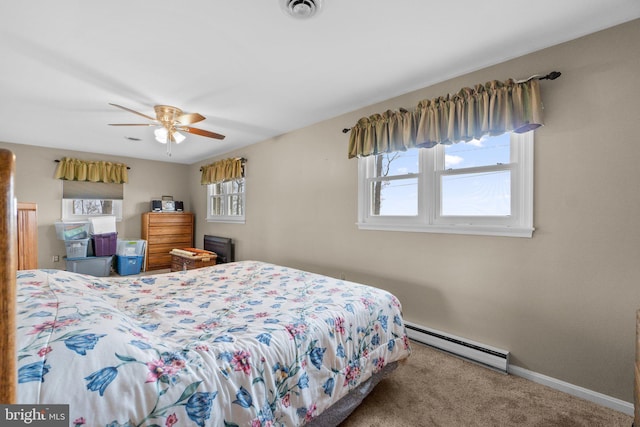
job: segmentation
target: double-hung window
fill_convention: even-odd
[[[207,221],[218,222],[226,222],[245,223],[245,177],[242,178],[209,184],[207,188],[208,202],[207,217]]]
[[[533,131],[522,134],[510,133],[449,145],[438,145],[432,148],[414,148],[406,151],[367,156],[359,159],[359,183],[358,226],[362,229],[388,230],[531,237],[533,230]]]

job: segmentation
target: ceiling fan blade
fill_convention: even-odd
[[[179,126],[181,127],[176,127],[177,130],[181,130],[185,132],[198,135],[221,140],[225,138],[225,136],[220,134],[201,129],[188,127],[184,126]]]
[[[206,118],[198,113],[186,113],[177,117],[176,121],[183,125],[187,125],[199,122],[206,119]]]
[[[151,123],[147,123],[149,124],[109,124],[107,125],[114,126],[156,126],[158,125]]]
[[[155,122],[157,122],[157,119],[153,117],[147,115],[128,108],[117,104],[111,103],[108,104],[124,110],[138,115],[146,118]]]

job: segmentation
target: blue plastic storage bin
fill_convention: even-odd
[[[141,270],[141,266],[143,261],[143,256],[123,256],[117,255],[117,271],[119,275],[126,275],[139,274]]]

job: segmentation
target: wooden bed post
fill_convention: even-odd
[[[17,222],[17,208],[14,191],[15,155],[10,151],[0,148],[0,189],[2,196],[0,203],[0,321],[1,332],[0,337],[0,404],[9,404],[16,403],[17,386],[16,319],[16,275],[17,263],[16,252],[17,238],[16,234]]]

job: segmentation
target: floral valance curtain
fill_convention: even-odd
[[[383,113],[361,118],[351,130],[348,151],[349,158],[406,150],[410,148],[429,148],[439,144],[448,144],[478,139],[485,135],[497,135],[507,132],[523,133],[543,125],[539,83],[537,77],[519,82],[510,79],[504,82],[493,81],[477,85],[473,88],[463,88],[455,94],[421,101],[413,111],[402,109],[395,111],[389,110]]]
[[[128,182],[128,169],[126,164],[103,161],[87,161],[71,158],[64,158],[60,160],[55,172],[55,179],[82,181],[112,183],[122,184]]]
[[[238,179],[244,177],[244,166],[245,158],[227,158],[202,167],[201,184],[205,185],[227,181]]]

